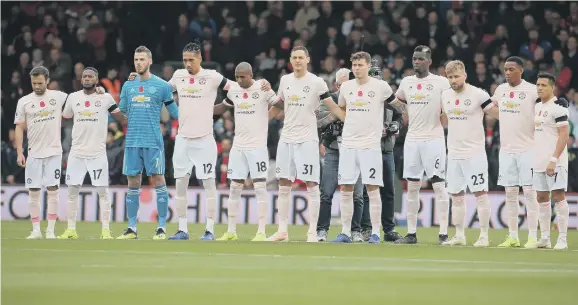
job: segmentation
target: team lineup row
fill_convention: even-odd
[[[507,82],[498,87],[491,98],[487,92],[466,83],[465,65],[459,61],[449,62],[446,67],[447,78],[429,73],[431,50],[423,45],[415,48],[412,58],[415,75],[404,78],[395,95],[386,81],[369,76],[371,56],[360,51],[351,56],[351,70],[356,78],[340,83],[338,101],[333,101],[325,81],[306,70],[310,57],[305,47],[294,47],[290,59],[294,72],[282,77],[276,94],[266,80],[254,81],[251,66],[242,62],[235,69],[236,82],[229,81],[216,71],[201,68],[202,59],[199,45],[191,42],[183,51],[184,69],[176,70],[169,83],[151,74],[152,54],[146,47],[136,48],[134,57],[135,73],[123,86],[118,107],[111,96],[97,89],[98,71],[87,67],[82,76],[83,90],[67,95],[58,91],[47,90],[48,71],[41,66],[32,70],[31,79],[34,92],[19,100],[15,119],[19,166],[26,167],[26,186],[29,190],[30,213],[33,227],[30,239],[41,238],[39,191],[44,185],[48,190],[46,238],[54,238],[61,161],[60,116],[74,119],[72,138],[66,181],[69,187],[67,214],[68,228],[58,238],[69,239],[79,238],[75,228],[79,189],[87,171],[99,193],[103,224],[101,238],[110,239],[110,201],[108,197],[108,168],[105,145],[108,112],[121,122],[128,122],[123,172],[129,181],[126,203],[129,226],[117,239],[136,239],[140,182],[143,168],[152,179],[156,193],[159,225],[152,239],[166,239],[166,217],[168,209],[168,195],[164,179],[164,149],[159,123],[162,105],[180,122],[172,159],[176,181],[178,231],[167,239],[189,240],[187,225],[187,190],[192,168],[205,189],[207,210],[206,229],[201,240],[215,240],[214,225],[217,213],[215,175],[217,152],[212,117],[232,107],[235,117],[235,137],[230,154],[228,176],[231,182],[228,204],[228,229],[219,240],[237,240],[236,216],[245,178],[250,176],[254,183],[259,213],[259,226],[253,241],[287,241],[289,202],[292,182],[296,178],[306,182],[309,199],[309,219],[308,242],[318,242],[317,224],[320,203],[319,176],[319,144],[316,112],[321,102],[330,110],[329,120],[342,120],[344,125],[339,148],[339,176],[342,232],[332,241],[350,243],[353,209],[353,187],[360,176],[368,194],[372,230],[369,243],[380,243],[382,168],[381,146],[384,124],[384,107],[387,103],[408,117],[409,127],[404,149],[404,178],[408,180],[407,213],[408,231],[401,243],[415,243],[421,179],[425,175],[433,184],[440,225],[440,245],[465,245],[465,190],[475,193],[480,224],[480,236],[473,246],[486,248],[490,243],[488,237],[490,206],[487,194],[487,162],[483,121],[484,113],[499,118],[501,143],[499,184],[505,187],[509,233],[501,247],[520,247],[517,224],[519,187],[528,200],[529,235],[525,248],[550,248],[551,195],[555,205],[559,231],[556,249],[567,249],[566,235],[569,212],[565,197],[568,161],[566,142],[568,135],[568,105],[554,96],[554,76],[541,74],[535,86],[520,79],[524,63],[517,57],[508,58],[504,68]],[[267,201],[265,183],[268,169],[267,136],[268,120],[278,114],[284,111],[284,124],[278,146],[275,172],[279,180],[277,232],[267,238],[265,230]],[[456,235],[448,239],[449,193],[452,198],[452,222],[456,228]],[[23,157],[22,142],[25,126],[28,134],[28,158]],[[221,104],[213,104],[220,89],[227,95]],[[446,150],[442,121],[447,121],[448,137]],[[539,223],[542,237],[536,237]]]

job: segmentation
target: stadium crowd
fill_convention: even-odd
[[[288,57],[293,45],[305,45],[309,50],[312,58],[310,70],[324,79],[334,89],[335,73],[339,68],[349,66],[349,55],[363,47],[381,64],[384,78],[395,91],[403,77],[412,74],[411,53],[416,44],[428,45],[433,51],[433,73],[444,75],[443,67],[448,60],[459,59],[466,62],[470,83],[492,93],[504,80],[502,68],[507,57],[517,55],[525,59],[524,80],[534,83],[539,72],[551,72],[557,79],[557,96],[564,96],[570,101],[569,180],[568,191],[578,191],[578,130],[574,128],[578,121],[578,2],[378,2],[271,2],[202,2],[190,1],[172,3],[138,2],[2,2],[2,134],[2,184],[20,184],[24,182],[24,169],[17,167],[14,146],[13,122],[18,99],[32,91],[28,74],[32,67],[43,65],[49,68],[51,81],[48,87],[70,93],[81,89],[80,78],[85,66],[95,66],[100,73],[101,85],[118,100],[120,89],[132,69],[133,49],[142,44],[152,49],[154,65],[151,71],[167,80],[181,64],[181,51],[186,44],[196,38],[202,39],[204,65],[218,70],[227,78],[234,79],[234,68],[239,61],[252,62],[257,78],[266,78],[276,90],[281,76],[291,71]],[[234,119],[231,112],[215,118],[214,128],[219,150],[217,169],[217,186],[227,188],[227,165],[234,127]],[[111,118],[107,144],[111,185],[127,183],[121,172],[124,146],[124,129]],[[490,181],[490,190],[497,190],[499,138],[498,123],[488,117],[486,123]],[[160,123],[165,136],[167,185],[175,185],[171,167],[172,149],[178,124],[166,114]],[[274,163],[282,120],[270,120],[268,141],[270,158]],[[65,162],[70,148],[72,121],[65,121],[62,131]],[[404,134],[403,128],[395,149],[397,173],[401,178]],[[275,175],[271,172],[271,186],[276,187]],[[196,179],[191,179],[191,185],[196,185]]]

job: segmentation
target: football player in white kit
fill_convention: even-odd
[[[206,210],[206,228],[201,240],[214,240],[214,225],[217,214],[217,196],[215,180],[215,167],[217,159],[217,148],[213,133],[213,119],[214,103],[219,89],[227,91],[233,82],[223,77],[218,71],[201,68],[202,57],[200,44],[196,42],[187,44],[183,50],[183,61],[184,69],[180,69],[175,72],[169,82],[173,88],[175,97],[179,105],[179,129],[175,141],[173,158],[174,176],[176,180],[176,194],[178,223],[178,230],[169,240],[189,240],[187,220],[187,190],[192,169],[194,166],[197,179],[201,180],[205,190]],[[263,80],[261,90],[266,91],[271,89],[270,84]]]
[[[352,242],[351,235],[351,226],[353,211],[353,188],[361,174],[362,182],[366,187],[369,199],[372,233],[369,239],[368,243],[380,243],[381,217],[382,205],[379,187],[383,187],[383,161],[381,147],[381,140],[384,130],[384,118],[385,104],[393,101],[395,97],[388,83],[382,80],[369,76],[371,57],[368,53],[363,51],[355,53],[351,56],[352,68],[355,79],[346,81],[341,85],[339,95],[339,106],[346,109],[347,114],[344,123],[339,159],[338,181],[340,186],[340,203],[342,227],[342,232],[331,242],[348,243]]]
[[[448,191],[452,196],[452,214],[453,222],[456,227],[456,233],[454,237],[442,243],[444,245],[466,245],[465,228],[466,213],[465,192],[467,187],[475,195],[481,232],[478,241],[474,242],[474,247],[489,247],[489,241],[488,235],[490,215],[490,204],[487,193],[488,189],[488,165],[485,147],[485,135],[483,125],[483,117],[491,108],[495,107],[486,91],[466,83],[467,76],[463,62],[457,60],[449,62],[446,66],[446,74],[452,88],[442,92],[442,108],[448,120],[448,162],[447,171]]]
[[[319,177],[320,173],[319,142],[317,130],[317,121],[315,112],[318,108],[320,101],[324,103],[332,113],[340,120],[344,120],[345,114],[331,98],[326,82],[322,79],[308,71],[307,67],[310,61],[309,53],[304,46],[296,46],[291,50],[290,61],[294,72],[281,77],[279,88],[277,94],[279,101],[270,110],[269,117],[275,117],[283,108],[285,113],[284,123],[277,149],[276,174],[279,179],[278,211],[279,223],[278,231],[266,240],[271,241],[288,241],[288,219],[290,195],[292,184],[295,178],[306,182],[309,199],[308,213],[309,219],[308,242],[318,242],[316,230],[319,212],[320,202]]]
[[[568,183],[568,160],[567,143],[569,135],[568,109],[556,104],[557,99],[554,94],[555,78],[552,74],[538,74],[537,89],[539,99],[535,107],[535,114],[534,118],[535,130],[534,136],[535,140],[533,184],[536,190],[539,204],[539,220],[541,232],[541,237],[536,246],[538,248],[551,248],[550,234],[551,218],[551,200],[555,202],[555,209],[559,233],[557,242],[554,248],[559,250],[567,249],[567,232],[569,216],[569,208],[565,196]]]
[[[57,239],[79,239],[76,230],[76,221],[78,210],[78,195],[86,174],[88,172],[93,186],[96,187],[98,193],[102,225],[101,239],[112,239],[110,227],[111,204],[108,191],[109,179],[109,171],[106,150],[106,142],[108,126],[108,116],[109,112],[120,124],[126,124],[126,117],[119,109],[111,94],[96,94],[96,88],[98,81],[98,70],[88,66],[82,73],[82,81],[83,89],[69,95],[62,116],[67,119],[74,118],[72,133],[72,144],[67,163],[66,182],[68,186],[68,201],[67,210],[68,226],[64,233],[60,235]]]
[[[510,57],[505,61],[504,72],[507,81],[496,88],[491,100],[497,105],[491,111],[499,113],[500,148],[499,159],[499,172],[498,185],[505,187],[506,197],[506,205],[509,233],[505,240],[497,247],[521,247],[518,235],[519,205],[518,194],[521,185],[528,202],[526,206],[529,234],[525,248],[535,248],[537,241],[538,213],[538,203],[532,183],[533,164],[534,128],[533,114],[537,93],[536,86],[522,79],[522,74],[524,67],[524,63],[520,57]]]
[[[407,104],[409,124],[404,146],[404,178],[408,181],[407,188],[407,220],[408,228],[407,235],[394,243],[403,244],[414,244],[418,242],[416,233],[420,200],[419,196],[421,185],[421,180],[425,174],[431,181],[435,196],[438,217],[440,226],[438,242],[443,244],[448,238],[449,197],[445,186],[446,166],[446,150],[445,135],[441,120],[442,112],[441,97],[442,91],[451,88],[447,78],[429,73],[431,62],[431,49],[426,46],[417,46],[414,50],[412,59],[415,75],[403,78],[396,93],[396,100],[393,104],[399,101]]]
[[[28,200],[30,211],[30,217],[33,229],[27,239],[42,239],[40,228],[40,190],[44,185],[47,189],[47,212],[48,225],[45,233],[47,239],[55,239],[54,229],[58,210],[62,155],[61,134],[61,114],[68,95],[60,91],[46,89],[49,81],[49,70],[42,66],[37,66],[31,70],[30,74],[33,92],[19,99],[15,115],[15,138],[17,153],[17,161],[18,165],[25,168],[26,187],[29,195]],[[23,147],[24,129],[27,129],[28,143],[28,159],[24,156]]]
[[[268,125],[268,114],[269,106],[279,101],[273,89],[262,93],[261,86],[262,80],[254,81],[252,67],[248,62],[240,62],[235,70],[236,83],[231,84],[226,97],[222,103],[215,106],[215,115],[222,114],[226,108],[234,107],[235,127],[235,134],[232,148],[230,152],[227,175],[231,182],[228,203],[228,229],[219,240],[225,241],[238,239],[236,231],[237,213],[245,180],[250,175],[254,185],[258,207],[258,230],[252,241],[266,241],[266,222],[268,203],[267,198],[266,179],[268,175],[269,155],[267,147]]]

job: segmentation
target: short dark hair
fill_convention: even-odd
[[[422,52],[430,56],[431,58],[431,48],[427,46],[423,45],[419,45],[414,48],[414,52]]]
[[[199,40],[197,38],[196,40],[187,44],[183,49],[183,53],[187,52],[196,53],[201,53],[201,44]]]
[[[36,77],[42,75],[47,79],[49,78],[49,71],[46,67],[42,66],[36,66],[38,67],[34,67],[30,72],[29,75],[32,76]]]
[[[555,84],[556,80],[555,76],[549,73],[540,73],[539,75],[538,73],[537,79],[544,78],[548,79],[549,80],[549,84],[553,86]]]
[[[99,74],[97,69],[93,67],[87,67],[83,70],[86,71],[90,71],[94,72],[98,77],[98,73]]]
[[[135,49],[135,53],[148,53],[146,54],[150,57],[148,58],[152,58],[152,53],[146,46],[142,46],[142,45],[140,46]]]
[[[520,66],[520,67],[524,67],[524,60],[521,58],[517,56],[511,56],[506,59],[506,62],[513,62]]]
[[[309,57],[309,53],[306,47],[302,46],[294,46],[291,51],[291,53],[292,53],[296,51],[300,51],[298,50],[304,51],[305,55],[308,57]]]
[[[365,60],[368,64],[371,63],[371,55],[368,53],[363,51],[359,51],[351,55],[350,61],[361,60]]]

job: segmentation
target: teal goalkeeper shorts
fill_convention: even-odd
[[[148,176],[153,175],[164,175],[165,171],[165,155],[163,149],[153,148],[129,147],[125,147],[124,158],[123,174],[127,176],[136,176],[142,173],[143,168],[145,169]]]

